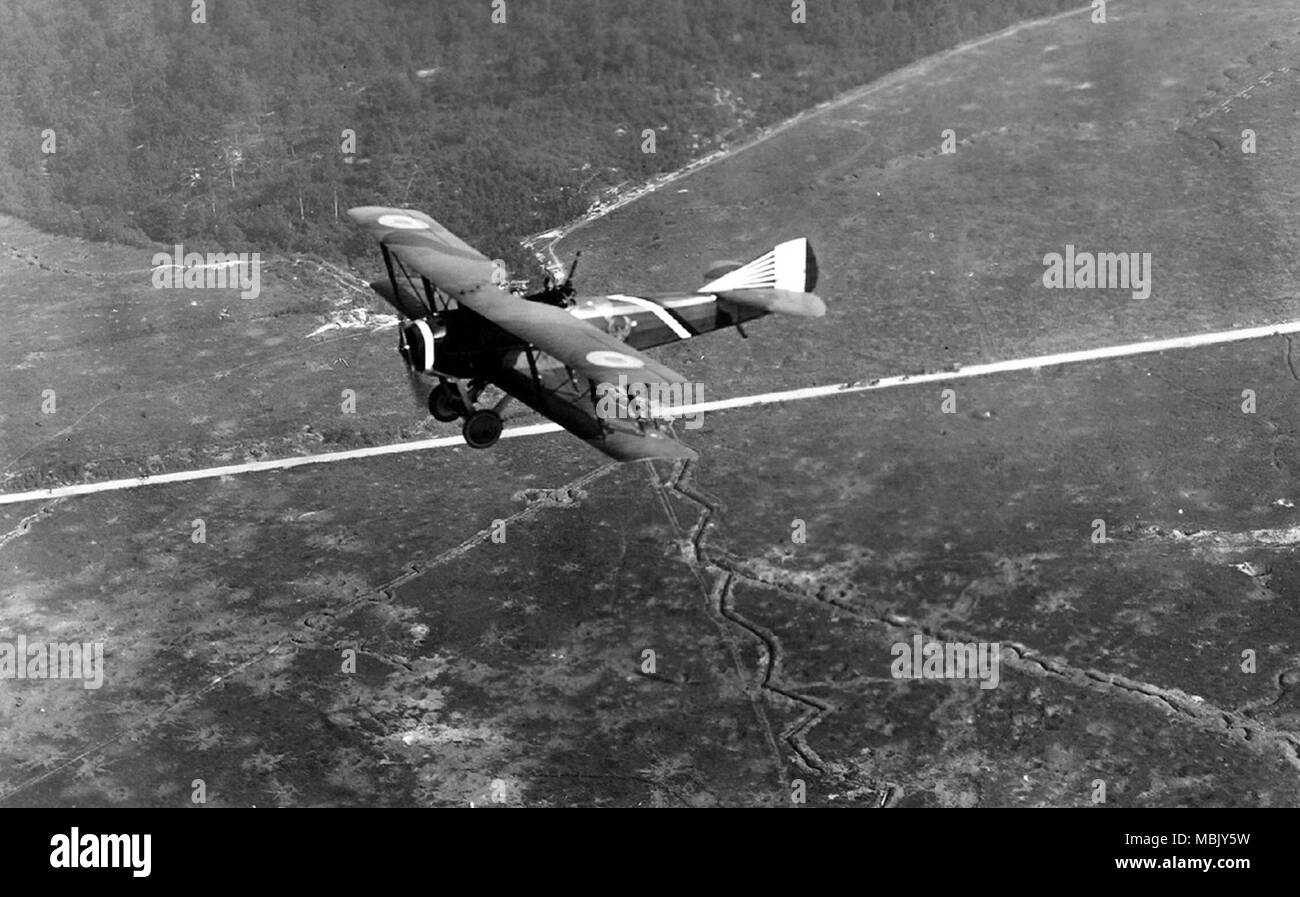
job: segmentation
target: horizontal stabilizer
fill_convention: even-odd
[[[778,313],[806,317],[822,317],[826,310],[824,302],[815,294],[781,289],[743,289],[716,292],[718,298],[761,309],[770,313]]]

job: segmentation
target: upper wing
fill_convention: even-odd
[[[481,287],[458,295],[457,300],[463,306],[481,315],[515,336],[533,345],[593,381],[616,383],[622,378],[628,383],[685,383],[686,379],[680,374],[584,321],[555,306],[527,301],[493,287]]]
[[[415,210],[373,206],[351,208],[348,212],[349,217],[368,230],[406,265],[420,273],[445,292],[456,293],[490,283],[493,267],[492,262],[426,214]]]
[[[492,262],[421,211],[383,207],[358,207],[349,210],[348,215],[371,232],[404,262],[440,289],[455,296],[458,303],[478,313],[515,336],[534,345],[590,379],[605,382],[619,382],[620,375],[629,383],[684,383],[686,378],[558,307],[523,301],[491,284]]]

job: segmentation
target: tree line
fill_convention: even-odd
[[[354,204],[420,207],[490,255],[505,257],[518,273],[533,273],[518,239],[579,216],[607,187],[646,179],[930,53],[1021,20],[1077,6],[1077,0],[658,0],[275,0],[63,0],[0,0],[0,208],[56,233],[137,245],[185,243],[187,248],[312,254],[343,261],[369,250],[343,212]],[[643,153],[646,129],[654,130],[655,153]]]

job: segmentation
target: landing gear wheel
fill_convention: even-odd
[[[462,430],[465,441],[470,446],[477,449],[483,449],[493,446],[498,440],[504,427],[501,417],[494,411],[490,409],[485,409],[472,412],[466,419]]]
[[[430,414],[437,420],[441,422],[449,422],[460,418],[464,412],[464,405],[455,390],[443,384],[439,384],[430,392],[427,403]]]

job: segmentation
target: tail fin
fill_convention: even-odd
[[[715,294],[722,298],[770,311],[818,318],[825,314],[825,304],[812,291],[816,285],[818,273],[817,261],[811,245],[805,237],[780,243],[770,251],[748,263],[727,271],[703,286],[697,292]]]

